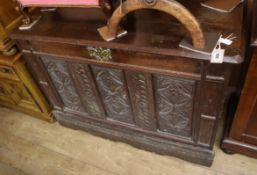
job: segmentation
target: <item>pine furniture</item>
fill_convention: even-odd
[[[15,54],[17,50],[14,47],[15,43],[8,37],[11,31],[15,28],[20,24],[21,24],[22,17],[15,9],[15,4],[13,1],[9,0],[1,0],[0,5],[0,53],[7,55],[11,55]]]
[[[26,67],[26,64],[20,53],[13,56],[6,56],[0,55],[0,106],[8,107],[9,108],[26,113],[35,117],[40,118],[47,121],[52,122],[54,121],[51,111],[51,109],[48,103],[38,87],[32,78]]]

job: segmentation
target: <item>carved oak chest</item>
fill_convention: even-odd
[[[232,72],[235,76],[238,72],[244,51],[242,45],[241,29],[242,7],[237,8],[232,14],[222,14],[208,11],[196,3],[190,6],[191,10],[201,22],[204,30],[220,32],[225,35],[233,32],[237,37],[236,42],[227,50],[225,59],[223,64],[210,64],[209,57],[178,48],[178,44],[187,33],[185,28],[168,15],[146,10],[134,13],[131,21],[123,21],[123,25],[129,32],[128,36],[109,42],[104,42],[95,30],[104,25],[106,21],[67,20],[61,17],[58,11],[44,14],[44,18],[32,29],[28,31],[16,31],[12,37],[16,39],[32,73],[54,108],[53,112],[57,120],[62,124],[69,127],[80,129],[115,140],[129,143],[137,147],[163,154],[172,155],[189,161],[206,165],[211,165],[214,155],[212,150],[219,120],[223,112],[224,103],[230,88],[235,86],[235,82],[231,77]]]

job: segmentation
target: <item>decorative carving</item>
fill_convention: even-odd
[[[77,83],[81,90],[81,98],[83,102],[86,106],[88,112],[90,116],[99,117],[97,118],[102,118],[104,115],[101,108],[100,109],[100,104],[98,104],[97,99],[97,95],[94,90],[94,88],[92,85],[93,81],[92,83],[89,67],[88,69],[88,65],[77,64],[73,63],[72,65],[71,63],[72,70],[72,74]]]
[[[151,130],[156,130],[156,120],[154,116],[154,108],[153,104],[150,103],[153,102],[152,92],[151,79],[151,75],[143,74],[145,73],[133,72],[127,72],[127,79],[131,97],[135,118],[137,125],[138,126],[144,129]]]
[[[108,117],[109,118],[119,121],[129,123],[134,123],[132,117],[131,109],[124,81],[122,72],[121,70],[105,68],[96,66],[92,66],[96,79],[97,84],[101,94],[105,107]]]
[[[162,131],[184,136],[191,136],[191,124],[193,105],[194,86],[194,82],[190,81],[183,81],[170,78],[172,77],[163,76],[155,76],[156,92],[156,102],[159,119],[159,129]]]
[[[53,83],[62,99],[65,106],[66,107],[73,110],[82,112],[86,112],[82,106],[78,95],[75,90],[73,83],[71,80],[71,78],[69,75],[66,64],[64,61],[58,60],[51,58],[49,59],[45,57],[42,57],[42,60],[46,67],[53,82]]]
[[[111,49],[103,48],[98,47],[98,48],[88,46],[87,48],[89,55],[97,60],[102,61],[110,61],[112,60],[112,56]]]

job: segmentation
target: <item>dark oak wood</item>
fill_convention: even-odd
[[[222,147],[223,149],[240,153],[257,158],[257,75],[257,50],[256,45],[257,37],[256,33],[257,25],[256,20],[257,20],[256,16],[257,12],[257,1],[249,1],[249,5],[248,3],[250,17],[252,21],[252,27],[251,43],[252,47],[249,46],[248,52],[250,57],[252,57],[242,92],[241,93],[239,103],[237,107],[235,115],[232,123],[228,123],[228,125],[231,125],[227,131],[225,138],[222,142]]]
[[[182,1],[198,19],[206,31],[213,31],[220,32],[225,35],[232,32],[236,34],[237,39],[233,45],[228,48],[224,64],[210,64],[209,57],[184,50],[178,47],[178,43],[188,34],[185,28],[177,21],[169,15],[149,10],[138,11],[133,14],[133,18],[128,18],[121,22],[122,26],[130,31],[128,35],[111,42],[105,42],[98,34],[96,29],[105,24],[105,20],[68,20],[60,16],[58,11],[44,14],[43,19],[29,31],[15,31],[12,36],[17,42],[24,55],[35,78],[54,107],[54,115],[61,124],[77,129],[82,129],[97,135],[129,143],[137,147],[163,154],[173,155],[192,162],[210,166],[214,158],[213,145],[215,138],[218,124],[223,112],[224,103],[231,88],[236,84],[230,75],[238,71],[243,60],[244,51],[243,47],[244,39],[241,34],[242,30],[240,19],[242,19],[242,6],[238,7],[232,14],[222,14],[206,10],[197,3],[188,3],[188,1]]]

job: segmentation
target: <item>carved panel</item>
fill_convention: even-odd
[[[184,136],[191,137],[191,127],[193,107],[194,87],[195,83],[193,81],[179,80],[174,79],[170,77],[158,75],[159,76],[155,76],[155,83],[156,91],[155,89],[156,97],[156,101],[157,111],[159,119],[159,128],[161,131]]]
[[[156,130],[156,120],[154,115],[153,94],[152,88],[151,75],[149,74],[144,73],[140,72],[133,72],[127,71],[126,73],[129,90],[129,94],[130,94],[134,113],[137,126],[138,126],[144,129],[151,130]]]
[[[130,103],[129,100],[124,79],[123,73],[121,70],[115,69],[103,68],[105,67],[92,66],[93,70],[100,93],[107,113],[108,118],[119,121],[129,123],[134,123],[133,121]]]
[[[73,64],[70,64],[72,75],[77,87],[80,89],[81,98],[83,103],[87,109],[88,112],[90,116],[92,116],[100,118],[104,118],[105,115],[102,107],[99,101],[101,101],[100,100],[96,91],[96,90],[92,77],[89,67],[85,64],[71,63]]]
[[[63,102],[65,107],[75,111],[86,112],[84,108],[82,106],[79,96],[75,90],[73,83],[69,74],[68,71],[66,63],[63,61],[50,58],[42,57],[42,60],[46,67],[48,71],[53,83],[59,94]]]

